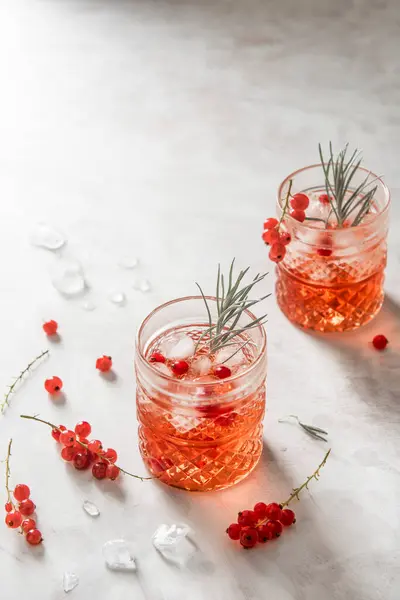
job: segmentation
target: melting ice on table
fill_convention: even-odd
[[[72,296],[80,294],[85,288],[85,281],[82,268],[78,261],[71,259],[59,258],[54,265],[51,272],[51,276],[53,285],[58,292],[66,296]]]
[[[62,247],[66,242],[66,241],[63,235],[50,226],[43,223],[38,223],[35,227],[31,234],[30,239],[32,244],[36,246],[51,250],[56,250]]]
[[[63,586],[64,592],[68,593],[69,592],[73,590],[79,583],[79,578],[75,573],[71,572],[65,572],[63,576]]]
[[[96,517],[100,515],[100,512],[97,506],[93,503],[87,500],[85,500],[82,506],[86,513],[93,517]]]
[[[102,551],[107,567],[112,570],[119,571],[132,571],[136,570],[135,560],[126,541],[122,539],[115,540],[110,540],[103,545]]]
[[[189,526],[184,524],[171,524],[173,525],[162,524],[157,529],[153,535],[152,541],[155,547],[165,559],[181,567],[185,566],[197,551],[195,544],[187,537],[191,530]]]

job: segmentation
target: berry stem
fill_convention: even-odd
[[[8,390],[4,397],[3,401],[0,405],[0,412],[3,413],[5,409],[9,404],[9,399],[14,390],[16,386],[23,378],[26,373],[30,370],[32,366],[44,356],[50,353],[47,349],[39,355],[30,362],[27,366],[13,382],[9,387],[8,385]]]
[[[9,481],[11,472],[10,467],[11,448],[12,446],[12,439],[11,437],[8,444],[7,455],[5,462],[6,467],[5,472],[5,486],[7,493],[7,502],[11,503],[13,507],[13,510],[15,510],[15,506],[12,497],[11,491],[9,487]]]
[[[21,418],[26,419],[33,420],[47,425],[53,429],[61,432],[60,428],[56,425],[48,421],[42,419],[35,415],[20,415]],[[120,471],[120,472],[131,477],[138,479],[142,481],[149,480],[153,479],[153,477],[143,477],[130,473],[117,465]],[[111,461],[99,452],[91,452],[94,454],[100,459],[105,462],[109,464],[113,464]],[[88,445],[84,443],[77,439],[76,441],[84,448],[88,451]]]
[[[291,191],[293,183],[293,182],[292,178],[289,182],[289,185],[287,193],[285,200],[285,202],[280,219],[278,223],[277,230],[279,232],[281,224],[286,214],[288,208],[291,195]]]

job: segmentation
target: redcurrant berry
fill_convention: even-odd
[[[96,362],[96,369],[100,370],[102,372],[107,372],[111,369],[112,365],[112,357],[108,356],[103,355],[103,356],[97,359]]]
[[[300,222],[304,222],[304,221],[306,217],[304,210],[296,209],[294,209],[290,211],[290,216],[294,219]]]
[[[373,346],[378,350],[381,351],[385,349],[389,342],[387,338],[384,335],[380,334],[374,337],[372,341]]]
[[[117,460],[118,456],[116,451],[112,448],[108,448],[104,454],[104,458],[108,459],[108,462],[115,463]]]
[[[75,427],[75,433],[81,438],[86,438],[90,435],[91,431],[91,426],[88,422],[84,421],[80,421]]]
[[[18,502],[20,502],[30,497],[30,489],[27,485],[23,484],[18,484],[15,488],[13,493],[15,498]]]
[[[78,450],[75,446],[66,446],[62,448],[61,452],[61,456],[64,460],[68,462],[72,461]]]
[[[279,233],[279,243],[283,245],[284,246],[288,245],[291,241],[291,236],[289,232],[283,231]]]
[[[44,323],[43,325],[43,329],[48,336],[51,336],[57,334],[58,324],[55,320],[51,320],[49,321]]]
[[[296,522],[295,515],[295,513],[290,509],[283,509],[281,513],[280,519],[279,519],[283,526],[289,526]]]
[[[154,352],[150,357],[150,362],[166,363],[166,358],[159,352]]]
[[[317,251],[318,255],[324,257],[328,257],[332,255],[332,250],[327,248],[318,248]]]
[[[113,480],[117,479],[120,473],[120,469],[115,465],[113,464],[109,464],[106,469],[106,476],[108,479]]]
[[[215,367],[213,371],[214,375],[220,379],[224,379],[231,376],[231,369],[228,367],[224,365],[220,365],[220,366]]]
[[[44,386],[46,390],[49,394],[53,395],[57,393],[61,390],[63,386],[63,382],[62,381],[59,377],[55,376],[54,376],[50,379],[45,380]]]
[[[250,510],[245,510],[243,511],[238,513],[238,523],[242,526],[253,526],[255,525],[257,521],[257,517],[254,511]]]
[[[263,241],[268,245],[271,245],[278,242],[280,237],[278,231],[275,229],[268,229],[263,232],[262,237]]]
[[[29,518],[22,521],[21,526],[24,533],[26,533],[36,527],[36,523],[34,519],[30,518]]]
[[[41,543],[42,541],[42,536],[41,532],[37,529],[31,529],[31,530],[27,532],[26,537],[27,542],[32,545],[37,545]]]
[[[20,511],[13,511],[11,512],[10,512],[6,515],[5,520],[6,525],[10,528],[17,528],[21,525],[22,519],[22,515]]]
[[[60,437],[60,443],[64,445],[65,446],[72,446],[74,445],[76,440],[76,436],[74,432],[71,430],[66,430],[61,432]]]
[[[258,534],[257,530],[253,527],[244,527],[241,532],[240,535],[240,544],[245,548],[249,548],[253,547],[257,544],[258,540]]]
[[[94,453],[94,454],[103,453],[103,448],[102,444],[100,440],[92,440],[88,442],[88,450]]]
[[[305,211],[308,207],[310,202],[308,196],[302,193],[298,193],[294,195],[290,201],[290,204],[293,209],[298,210]]]
[[[272,533],[273,537],[279,537],[281,534],[283,529],[282,525],[279,521],[271,520],[266,524],[266,526]]]
[[[267,513],[267,505],[263,502],[258,502],[254,507],[254,511],[256,515],[258,520],[264,519],[266,517]]]
[[[87,469],[90,465],[91,462],[89,454],[86,452],[77,452],[74,457],[73,460],[74,467],[78,470],[83,470]]]
[[[323,204],[330,204],[330,199],[328,194],[324,193],[322,195],[321,193],[318,199]]]
[[[19,503],[19,510],[23,516],[30,516],[34,512],[36,507],[32,500],[30,499],[26,499]]]
[[[271,503],[267,505],[266,512],[265,516],[269,519],[274,520],[279,520],[282,510],[278,503]]]
[[[61,432],[66,430],[66,428],[64,425],[60,425],[58,429],[52,429],[51,434],[54,440],[55,439],[58,443],[59,441]]]
[[[270,260],[277,263],[282,261],[286,253],[286,247],[279,243],[277,243],[272,245],[270,250],[269,255]]]
[[[264,230],[274,229],[278,224],[278,220],[275,218],[268,218],[264,223]]]
[[[239,523],[233,523],[227,528],[226,532],[231,540],[239,540],[242,527]]]
[[[257,528],[258,534],[258,541],[262,543],[265,543],[273,538],[273,533],[267,525],[268,524],[263,524]]]
[[[8,514],[9,513],[13,510],[13,506],[11,502],[7,502],[5,505],[5,510]]]
[[[92,468],[92,473],[95,478],[99,480],[103,479],[106,477],[107,465],[103,462],[95,462]]]
[[[189,369],[189,365],[187,361],[183,360],[179,360],[174,362],[171,364],[171,369],[174,374],[180,376],[180,375],[184,375]]]

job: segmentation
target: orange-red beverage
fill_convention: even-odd
[[[161,306],[147,317],[139,330],[136,352],[137,398],[137,412],[139,424],[139,445],[143,459],[151,473],[167,484],[193,491],[204,491],[220,489],[233,485],[247,476],[257,466],[262,450],[262,424],[265,407],[266,341],[263,326],[257,326],[247,332],[247,338],[239,337],[235,346],[223,348],[214,354],[209,352],[207,335],[197,344],[199,338],[208,326],[202,299],[197,297],[179,299]],[[171,358],[183,358],[191,366],[185,375],[175,376],[170,367]],[[220,380],[213,374],[216,365],[227,365],[232,375]],[[156,351],[166,358],[166,363],[154,363],[149,359]],[[254,319],[250,312],[241,317],[244,321]],[[248,340],[248,344],[237,352],[243,342]],[[209,299],[210,307],[215,302]]]

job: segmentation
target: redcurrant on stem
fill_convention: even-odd
[[[27,366],[13,382],[9,387],[8,385],[8,390],[5,396],[3,401],[0,405],[0,412],[3,413],[7,405],[9,405],[9,399],[18,383],[22,380],[25,374],[30,370],[32,366],[44,356],[50,353],[48,350],[45,350],[28,364]]]
[[[56,425],[48,421],[44,420],[40,418],[35,415],[20,415],[20,417],[24,419],[33,420],[47,425],[54,430],[61,431],[61,429]],[[140,481],[155,479],[152,477],[142,477],[131,473],[125,470],[118,466],[119,471],[131,477],[142,480]],[[104,456],[104,454],[100,452],[91,452],[97,456],[97,457],[103,461],[107,462],[107,464],[114,464],[108,458]],[[84,443],[77,439],[76,442],[77,443],[87,450],[88,450],[88,445]]]

